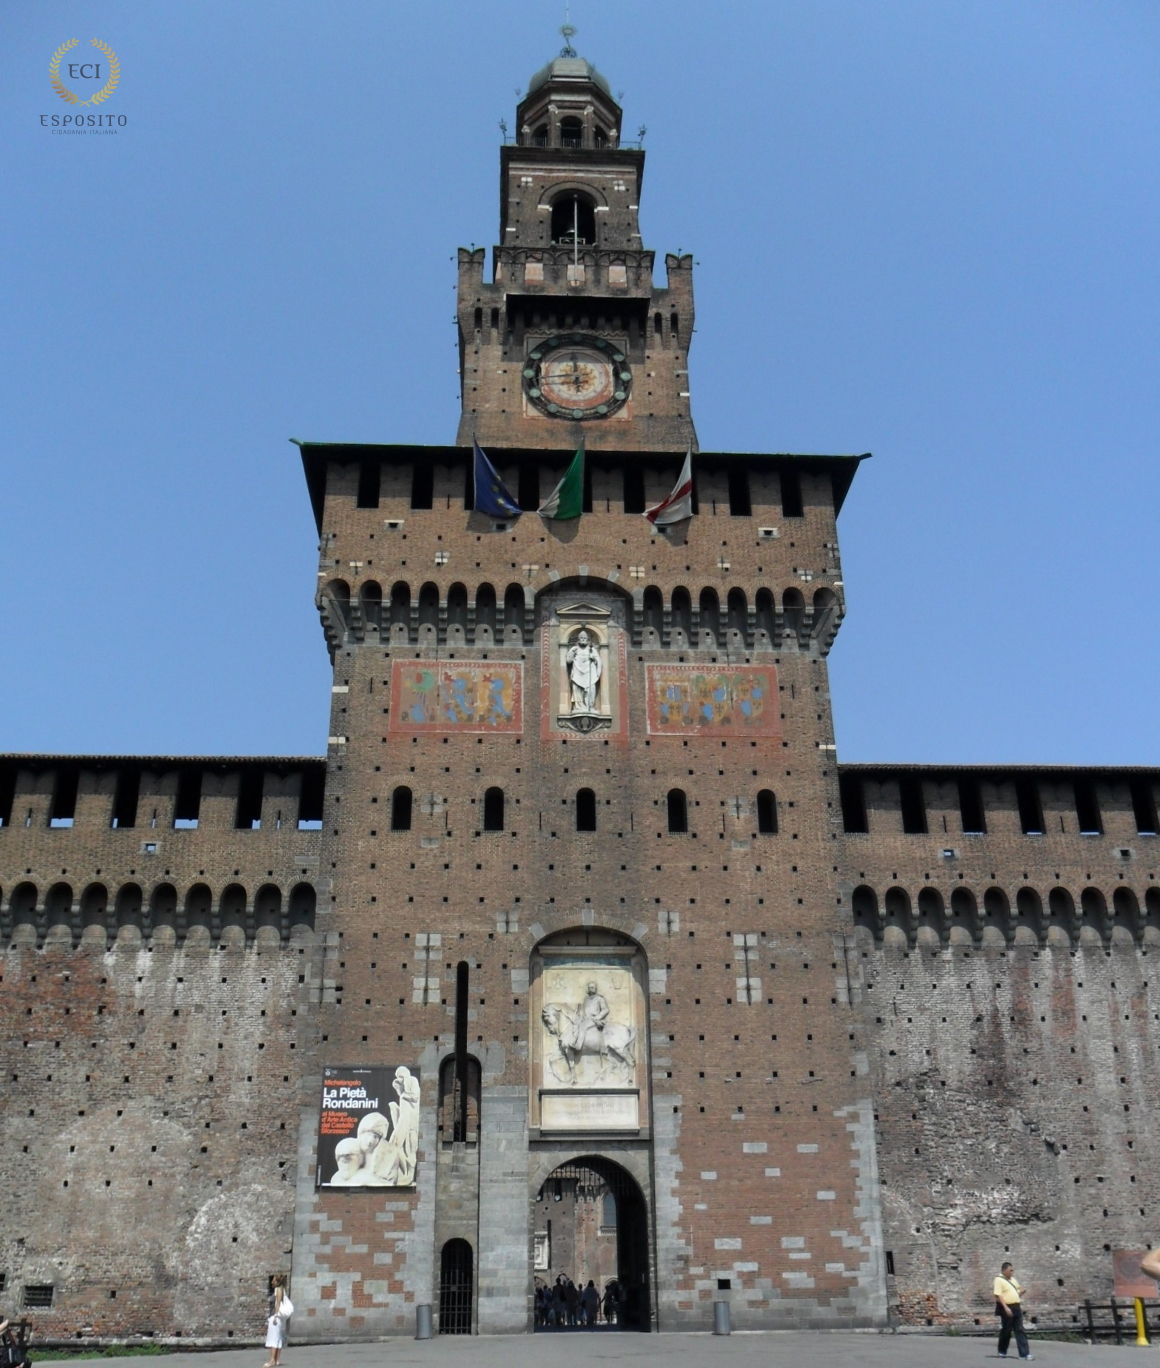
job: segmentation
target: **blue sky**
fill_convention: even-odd
[[[574,3],[577,45],[623,94],[627,130],[648,125],[642,224],[647,245],[695,252],[698,328],[691,357],[694,416],[705,449],[871,452],[840,521],[849,612],[830,660],[840,758],[851,761],[1160,763],[1157,511],[1160,145],[1160,8],[1150,1],[767,0],[764,4]],[[560,5],[357,0],[6,5],[2,21],[0,275],[1,750],[319,754],[325,746],[329,666],[314,607],[316,538],[292,436],[337,440],[451,442],[457,417],[453,255],[458,244],[495,242],[499,129],[531,73],[559,48]],[[70,37],[104,39],[121,59],[121,84],[100,109],[127,119],[113,136],[54,136],[39,117],[68,111],[48,83],[51,54]]]

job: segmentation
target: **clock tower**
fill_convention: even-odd
[[[459,249],[458,318],[462,407],[458,444],[558,450],[579,444],[581,436],[589,450],[679,451],[697,443],[690,410],[688,351],[694,319],[691,255],[666,255],[666,286],[654,282],[655,253],[643,246],[638,219],[645,158],[640,142],[627,143],[622,136],[622,111],[603,76],[571,47],[572,28],[565,26],[562,53],[534,75],[517,109],[515,133],[501,148],[500,242],[493,251],[493,281],[485,282],[485,248]]]

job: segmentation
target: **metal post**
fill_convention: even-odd
[[[713,1334],[727,1336],[731,1334],[731,1319],[730,1304],[728,1300],[716,1300],[714,1304],[714,1311]]]
[[[1121,1319],[1119,1310],[1116,1299],[1113,1295],[1111,1302],[1111,1307],[1114,1325],[1115,1339],[1117,1345],[1123,1345],[1123,1339]]]
[[[1084,1304],[1088,1326],[1089,1341],[1094,1345],[1096,1341],[1094,1322],[1092,1312],[1092,1307],[1090,1299],[1085,1299]]]
[[[1136,1345],[1140,1347],[1149,1347],[1149,1342],[1142,1298],[1136,1297],[1134,1303],[1136,1326]]]
[[[433,1337],[432,1308],[431,1304],[418,1304],[416,1308],[416,1330],[415,1339],[420,1340],[426,1340]]]

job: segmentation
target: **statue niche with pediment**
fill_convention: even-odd
[[[611,616],[610,609],[591,603],[575,603],[556,608],[554,615],[559,655],[559,691],[556,712],[557,726],[583,734],[612,727],[610,664]]]

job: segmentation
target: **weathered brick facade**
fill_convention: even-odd
[[[589,64],[569,54],[535,77],[502,160],[501,242],[487,283],[483,251],[459,254],[463,417],[456,447],[303,445],[303,462],[320,535],[319,609],[335,672],[326,761],[6,756],[0,766],[0,928],[7,945],[0,1056],[10,1081],[3,1114],[7,1190],[0,1240],[9,1289],[53,1286],[51,1308],[32,1312],[46,1331],[251,1336],[261,1328],[267,1275],[292,1266],[296,1338],[409,1334],[418,1304],[440,1305],[441,1255],[457,1240],[472,1251],[471,1326],[489,1333],[530,1327],[534,1256],[555,1169],[582,1161],[618,1193],[620,1269],[640,1328],[704,1328],[720,1295],[741,1327],[864,1325],[981,1318],[994,1265],[1011,1250],[1045,1315],[1069,1315],[1078,1297],[1108,1291],[1107,1247],[1144,1245],[1154,1231],[1157,1142],[1139,1126],[1156,1102],[1158,995],[1148,969],[1160,939],[1154,860],[1156,773],[838,767],[825,662],[845,610],[835,522],[859,458],[697,452],[697,515],[666,535],[638,514],[670,492],[694,433],[689,412],[692,260],[670,256],[662,289],[636,227],[644,152],[621,145],[621,111]],[[407,1188],[320,1187],[316,1137],[323,1066],[408,1064],[421,1079],[417,1180]],[[585,966],[623,994],[608,1023],[636,1042],[571,1077],[553,1001]],[[477,435],[525,514],[500,523],[473,507],[471,437]],[[565,522],[535,516],[583,437],[588,453],[584,513]],[[566,654],[582,626],[603,654],[596,703],[577,703]],[[600,1243],[592,1207],[581,1239]]]

